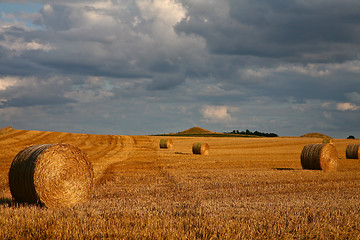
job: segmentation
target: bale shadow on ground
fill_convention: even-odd
[[[0,198],[0,205],[7,205],[9,207],[13,206],[14,204],[15,206],[15,202],[12,201],[12,199],[6,198],[2,198],[4,197]]]
[[[284,171],[288,171],[295,170],[297,169],[291,168],[272,168],[275,170]]]
[[[0,200],[0,206],[15,207],[33,206],[36,206],[41,208],[45,207],[44,204],[40,203],[33,203],[19,202],[12,199],[8,198],[1,197]]]
[[[175,154],[188,155],[193,155],[190,153],[185,153],[179,152],[175,152]]]

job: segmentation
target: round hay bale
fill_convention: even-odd
[[[93,170],[91,162],[89,162],[86,155],[78,148],[68,144],[45,144],[41,145],[33,145],[26,148],[19,152],[14,158],[9,171],[9,184],[11,193],[14,199],[19,202],[44,205],[49,208],[70,207],[78,203],[82,203],[89,199],[92,193],[93,183]]]
[[[170,139],[161,139],[160,142],[160,148],[165,149],[172,149],[173,147],[173,141]]]
[[[193,154],[208,155],[209,155],[209,145],[206,143],[198,142],[193,144],[192,149]]]
[[[360,153],[360,147],[359,149],[360,144],[349,144],[348,146],[347,144],[346,153],[346,158],[349,159],[359,159]]]
[[[333,138],[329,137],[324,137],[322,143],[333,143]]]
[[[301,154],[301,164],[303,169],[318,170],[326,170],[324,171],[336,170],[337,166],[338,156],[337,151],[334,145],[332,144],[309,144],[305,146],[304,147]]]

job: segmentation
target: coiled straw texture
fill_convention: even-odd
[[[163,149],[172,149],[173,147],[173,141],[170,139],[161,139],[160,142],[160,148]]]
[[[198,142],[193,144],[192,149],[193,154],[208,155],[209,155],[209,145],[206,143]]]
[[[301,164],[303,169],[318,170],[323,170],[327,171],[336,170],[338,165],[338,156],[337,151],[334,145],[332,144],[311,144],[304,146],[304,147],[301,154]]]
[[[360,144],[349,144],[348,146],[347,144],[346,153],[346,158],[349,159],[359,159],[360,151],[360,147],[359,149]]]
[[[78,148],[68,144],[45,144],[41,145],[33,145],[26,148],[19,152],[14,158],[9,171],[9,182],[11,194],[16,201],[29,203],[33,204],[37,203],[50,208],[71,207],[78,203],[86,202],[91,197],[93,186],[93,170],[91,162],[89,162],[86,155]]]

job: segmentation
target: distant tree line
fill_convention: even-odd
[[[278,135],[274,133],[266,133],[257,131],[253,132],[247,129],[246,131],[241,131],[241,132],[238,130],[234,130],[231,132],[227,132],[230,134],[236,134],[251,135],[265,137],[278,137]]]

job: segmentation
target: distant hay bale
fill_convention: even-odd
[[[329,137],[324,137],[323,140],[322,144],[323,143],[333,143],[333,138]]]
[[[304,147],[301,154],[301,164],[303,169],[320,170],[330,171],[331,170],[336,170],[337,166],[338,156],[337,151],[334,145],[332,144],[309,144],[305,146]]]
[[[208,155],[209,153],[209,145],[206,143],[196,142],[198,143],[194,143],[192,147],[193,154]]]
[[[160,148],[165,149],[172,149],[173,147],[173,141],[170,139],[161,139],[160,142]]]
[[[89,199],[92,193],[93,183],[93,170],[91,162],[89,162],[85,154],[78,148],[68,144],[44,144],[42,145],[33,145],[26,148],[19,152],[14,158],[9,171],[9,184],[11,193],[14,199],[19,202],[35,204],[36,203],[44,205],[50,208],[69,207],[74,206],[75,204],[84,202]]]
[[[360,153],[360,144],[349,144],[348,146],[347,144],[346,153],[346,158],[349,159],[359,159]]]

